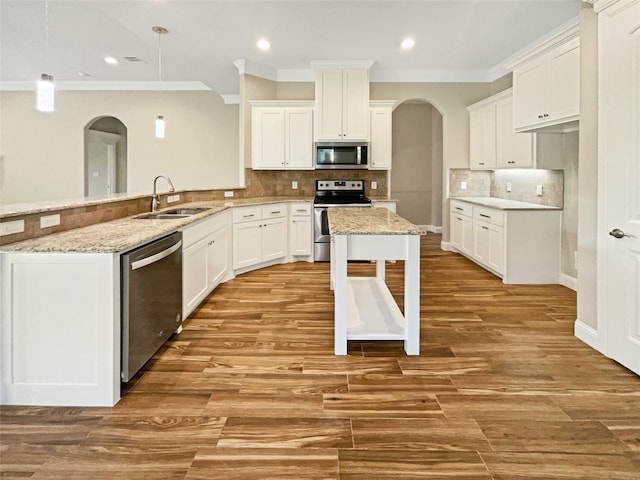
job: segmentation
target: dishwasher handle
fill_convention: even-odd
[[[182,240],[179,240],[178,242],[165,250],[158,253],[142,259],[135,261],[131,263],[131,270],[135,270],[144,267],[161,260],[172,254],[182,246]]]

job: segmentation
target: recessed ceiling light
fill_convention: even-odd
[[[104,56],[104,61],[109,64],[113,65],[118,64],[118,60],[115,58],[110,56],[106,56],[105,58]]]
[[[257,47],[261,50],[269,50],[270,48],[270,43],[268,40],[264,39],[260,39],[257,43]]]
[[[401,44],[402,49],[403,49],[407,50],[412,48],[415,46],[415,42],[414,39],[409,37],[404,39]]]
[[[83,77],[88,77],[93,76],[89,73],[80,71],[78,72],[78,76]]]

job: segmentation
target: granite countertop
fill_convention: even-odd
[[[223,201],[195,202],[176,205],[161,210],[158,212],[175,208],[198,207],[205,207],[210,209],[188,217],[172,219],[138,219],[139,214],[132,216],[23,241],[0,246],[0,251],[9,252],[92,253],[118,253],[126,251],[164,236],[210,216],[232,207],[260,205],[273,203],[312,202],[312,197],[292,197],[263,197]]]
[[[454,200],[466,202],[482,206],[504,210],[562,210],[562,207],[544,205],[519,201],[504,199],[496,197],[450,197],[450,200]]]
[[[356,235],[426,235],[427,232],[395,213],[383,208],[328,208],[329,231],[333,235],[347,235],[351,234]]]

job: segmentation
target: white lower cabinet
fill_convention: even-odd
[[[283,204],[275,204],[268,206],[263,206],[239,208],[233,210],[233,268],[237,270],[286,257],[287,251],[287,207]]]
[[[473,234],[472,221],[472,206],[461,202],[451,201],[450,210],[450,242],[453,247],[462,253],[471,256],[473,255],[473,247],[472,238]]]
[[[183,232],[183,320],[187,317],[214,288],[221,283],[228,271],[229,265],[229,232],[228,225],[229,217],[227,212],[223,212],[186,228]]]
[[[113,406],[120,398],[120,339],[121,325],[120,300],[120,255],[116,253],[73,253],[5,252],[0,254],[1,277],[0,366],[0,405],[100,406]]]
[[[554,209],[513,209],[505,210],[476,205],[460,200],[451,200],[450,215],[450,243],[451,247],[502,278],[504,283],[541,284],[558,283],[560,272],[560,245],[561,211]]]
[[[312,204],[308,203],[292,203],[290,207],[289,238],[289,251],[290,255],[296,257],[312,255],[313,242],[312,219]]]
[[[504,270],[504,228],[480,221],[473,221],[473,255],[476,260],[489,268],[501,276]]]

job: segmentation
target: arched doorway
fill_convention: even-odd
[[[393,112],[393,144],[393,166],[390,176],[390,197],[398,200],[397,207],[398,214],[415,224],[423,227],[430,231],[440,233],[442,228],[443,162],[443,127],[442,114],[431,104],[423,100],[409,100],[398,105]]]
[[[84,192],[86,196],[106,195],[127,192],[127,127],[116,117],[105,116],[91,120],[84,128],[85,159],[84,164]]]

